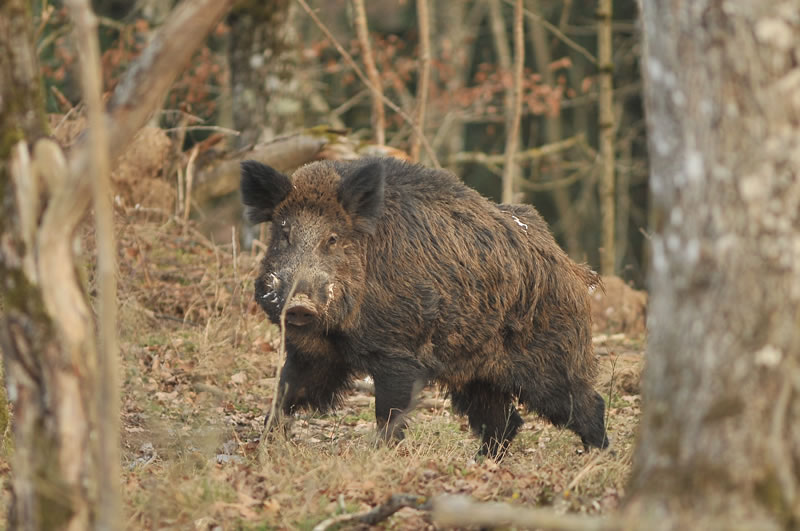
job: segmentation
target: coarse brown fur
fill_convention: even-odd
[[[280,380],[283,413],[304,406],[331,408],[356,375],[368,374],[375,380],[377,424],[386,436],[402,437],[403,413],[411,405],[415,391],[423,382],[436,381],[450,390],[455,410],[468,416],[472,428],[482,437],[481,452],[501,457],[522,422],[513,404],[514,398],[555,423],[577,432],[585,445],[604,447],[608,444],[603,423],[604,401],[593,388],[596,366],[592,345],[588,292],[598,286],[599,276],[588,268],[572,261],[558,246],[540,215],[529,205],[494,205],[449,173],[391,159],[364,159],[350,162],[317,162],[298,169],[291,178],[253,161],[243,163],[242,196],[252,222],[272,221],[271,240],[255,288],[256,298],[274,323],[279,323],[281,311],[286,310],[287,359]]]

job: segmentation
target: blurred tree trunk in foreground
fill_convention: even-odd
[[[93,380],[97,370],[95,324],[80,269],[75,265],[73,240],[89,206],[94,168],[92,135],[85,135],[70,150],[68,160],[57,144],[42,137],[48,132],[34,43],[29,3],[19,0],[8,0],[0,5],[0,125],[0,283],[4,301],[0,324],[0,346],[3,352],[9,401],[14,403],[13,497],[9,511],[9,527],[21,529],[86,529],[97,526],[107,529],[119,526],[121,521],[98,520],[97,501],[109,498],[97,491],[110,483],[97,478],[104,455],[117,455],[104,447],[103,430],[99,430],[93,401],[103,399]],[[117,87],[106,112],[97,118],[107,123],[111,161],[117,158],[161,103],[171,84],[233,0],[195,0],[183,2],[151,39],[148,50],[133,64]]]
[[[38,66],[34,45],[29,2],[22,0],[11,0],[3,3],[0,11],[0,84],[0,129],[3,133],[0,148],[0,194],[3,202],[0,212],[0,276],[5,303],[4,314],[0,326],[0,337],[9,385],[9,398],[15,403],[12,493],[13,497],[9,511],[9,527],[25,529],[85,529],[89,527],[91,507],[86,483],[90,460],[89,428],[90,408],[85,391],[89,382],[85,356],[71,349],[75,344],[64,341],[48,310],[32,261],[34,242],[30,232],[32,220],[14,198],[20,196],[20,189],[12,181],[10,160],[14,157],[18,166],[24,166],[27,148],[21,144],[22,153],[12,155],[21,140],[33,142],[48,133]],[[83,320],[88,314],[74,316],[77,322]],[[88,310],[84,297],[79,303]],[[35,183],[25,182],[30,187],[35,191]]]
[[[671,2],[643,0],[644,59],[651,167],[651,182],[656,218],[651,277],[650,331],[640,440],[635,458],[628,511],[640,529],[794,529],[800,522],[800,340],[800,75],[796,65],[800,62],[800,5],[794,0],[764,2],[760,0]]]

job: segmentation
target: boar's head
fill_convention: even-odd
[[[316,162],[298,169],[290,178],[272,168],[254,161],[242,162],[241,191],[247,217],[252,223],[271,222],[271,237],[255,287],[256,300],[275,324],[279,323],[283,310],[288,332],[296,334],[315,334],[348,329],[356,324],[365,286],[366,256],[365,246],[383,212],[384,202],[384,168],[378,159],[370,159],[355,163]]]

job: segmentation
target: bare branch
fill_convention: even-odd
[[[518,163],[541,158],[585,143],[585,138],[582,133],[577,135],[563,140],[517,152],[514,157],[514,161]],[[488,165],[501,165],[505,163],[505,155],[491,155],[481,152],[461,152],[456,154],[447,161],[449,165],[472,162]]]
[[[593,165],[588,165],[585,169],[573,172],[570,176],[544,181],[533,182],[528,180],[521,180],[520,185],[525,189],[532,192],[551,191],[561,189],[592,175]]]
[[[195,51],[202,43],[208,33],[232,4],[234,0],[184,0],[157,31],[146,48],[129,69],[117,87],[109,104],[106,118],[110,123],[108,128],[109,134],[110,158],[112,164],[121,155],[136,133],[159,108],[167,92],[177,76],[183,71]],[[85,138],[70,153],[70,169],[80,196],[85,198],[88,185],[86,177],[89,164],[87,142]]]
[[[372,121],[375,132],[376,143],[380,145],[385,144],[385,117],[382,99],[383,99],[383,89],[378,71],[376,67],[369,39],[366,13],[365,11],[364,0],[353,0],[355,12],[354,17],[354,22],[356,29],[358,39],[362,52],[364,64],[370,81],[375,89],[372,100],[373,110]]]
[[[522,0],[516,0],[514,11],[514,24],[513,28],[514,44],[514,64],[510,114],[510,119],[506,124],[507,129],[504,172],[502,183],[502,202],[507,203],[514,203],[515,180],[521,177],[514,161],[519,142],[519,136],[522,108],[522,79],[524,63],[525,48],[524,50],[523,9]]]
[[[552,33],[566,45],[585,57],[592,64],[597,65],[598,63],[597,59],[587,50],[576,42],[568,37],[558,28],[538,14],[527,10],[523,10],[524,15],[538,23],[542,24],[546,29]],[[515,0],[504,0],[507,4],[512,5]]]
[[[354,60],[341,45],[308,5],[305,0],[297,0],[298,2],[319,28],[331,42],[340,54],[351,67],[362,82],[375,94],[379,94],[384,104],[390,108],[402,117],[420,137],[424,148],[433,165],[437,168],[441,168],[435,153],[427,140],[409,115],[393,102],[380,92],[378,92],[376,88],[367,78],[358,66]]]
[[[417,114],[415,122],[420,132],[424,132],[425,128],[425,115],[430,79],[431,50],[430,39],[430,17],[428,7],[427,0],[417,0],[417,11],[420,36],[420,51],[419,82],[417,88]],[[419,161],[421,138],[419,133],[415,133],[412,137],[412,141],[410,152],[411,159],[415,162]]]
[[[117,313],[116,252],[110,175],[109,142],[102,100],[102,80],[99,44],[97,38],[97,20],[87,0],[69,0],[65,3],[69,9],[75,25],[75,38],[79,50],[81,78],[88,120],[88,153],[95,216],[97,251],[98,316],[97,367],[92,398],[97,436],[95,441],[96,457],[95,480],[97,484],[97,529],[110,530],[119,528],[121,520],[120,465],[120,408],[116,327]]]

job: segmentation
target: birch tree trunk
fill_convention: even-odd
[[[642,0],[645,44],[644,64],[655,230],[651,276],[650,330],[640,439],[634,462],[628,513],[640,529],[794,529],[800,521],[800,429],[800,241],[800,5],[794,0],[767,2],[761,0],[669,2]]]

